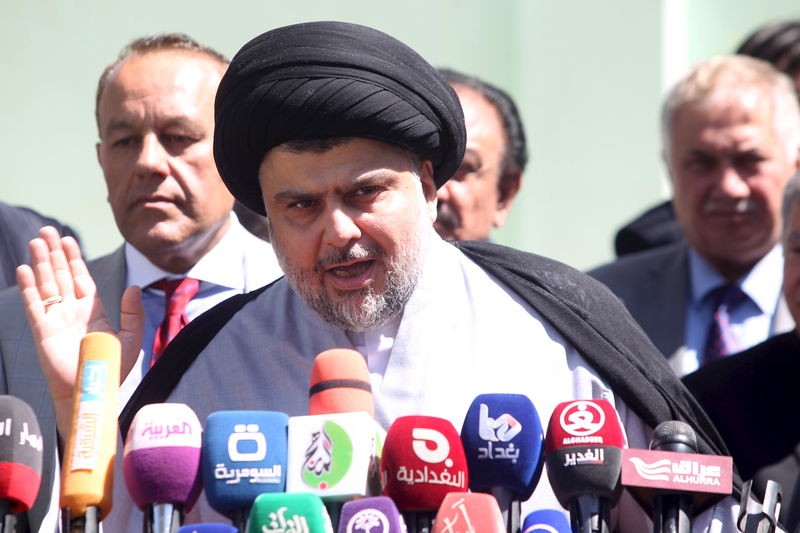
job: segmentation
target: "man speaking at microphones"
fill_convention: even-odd
[[[185,327],[166,350],[162,362],[147,374],[121,416],[122,430],[141,405],[164,401],[187,403],[202,419],[213,411],[229,409],[268,409],[302,416],[308,409],[307,387],[314,355],[331,348],[354,348],[366,357],[373,386],[376,420],[385,427],[403,415],[437,416],[459,427],[471,402],[480,393],[499,390],[529,396],[542,417],[549,417],[556,403],[579,398],[606,398],[620,412],[631,444],[646,446],[650,427],[679,415],[696,429],[703,451],[716,454],[725,450],[705,416],[621,305],[606,288],[558,262],[489,243],[447,243],[435,234],[436,190],[454,174],[463,157],[466,135],[458,97],[434,67],[401,41],[372,28],[341,22],[311,22],[274,29],[251,40],[235,55],[216,96],[215,158],[222,178],[238,201],[268,217],[272,243],[286,276],[263,289],[230,299]],[[559,506],[544,476],[522,511]],[[641,531],[643,511],[633,506],[621,510],[620,531]],[[697,531],[708,531],[732,523],[733,509],[717,509],[716,523],[710,514]],[[187,519],[217,520],[201,502]],[[39,297],[32,280],[25,284],[26,304],[35,307]],[[138,523],[112,524],[118,532],[137,527]],[[60,276],[73,277],[63,266],[53,266]]]

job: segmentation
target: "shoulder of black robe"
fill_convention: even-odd
[[[454,243],[468,257],[524,299],[558,330],[568,342],[586,358],[617,395],[652,428],[665,421],[678,420],[688,423],[696,432],[700,454],[729,455],[726,446],[707,414],[670,368],[664,357],[655,347],[621,303],[605,285],[558,261],[495,244],[475,241]],[[735,471],[734,486],[737,496],[741,489],[741,479]]]
[[[621,399],[652,427],[669,420],[682,420],[696,431],[700,453],[727,455],[727,448],[705,413],[669,367],[664,358],[652,344],[614,295],[604,285],[572,268],[551,259],[490,243],[464,242],[454,244],[472,260],[524,299],[558,330],[570,344],[580,352]],[[157,363],[146,375],[119,417],[124,436],[135,413],[145,404],[164,402],[199,353],[234,314],[269,286],[257,291],[229,299],[195,319],[175,337]],[[737,496],[741,488],[741,480],[735,472],[734,486]]]

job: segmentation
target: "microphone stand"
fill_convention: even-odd
[[[574,533],[609,533],[610,513],[610,502],[604,498],[598,498],[593,495],[582,495],[572,499],[569,503],[569,508],[571,527]]]

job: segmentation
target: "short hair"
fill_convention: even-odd
[[[800,21],[781,21],[768,24],[759,28],[749,35],[736,51],[737,54],[746,55],[767,61],[780,71],[793,77],[800,74]]]
[[[489,83],[474,76],[468,75],[451,69],[441,68],[439,72],[451,86],[461,86],[473,90],[482,96],[493,105],[500,115],[503,129],[506,139],[506,146],[502,161],[502,165],[500,179],[502,180],[507,173],[513,170],[522,173],[527,163],[528,157],[525,133],[518,109],[510,95],[503,90]]]
[[[800,204],[800,172],[793,175],[786,183],[784,190],[782,205],[783,233],[785,237],[789,227],[789,218],[793,207]]]
[[[771,109],[775,133],[784,141],[788,156],[793,160],[797,158],[800,147],[800,110],[792,82],[786,75],[778,71],[765,61],[740,55],[714,57],[698,64],[671,89],[664,102],[661,115],[662,137],[662,144],[665,154],[670,154],[671,131],[676,114],[681,107],[687,104],[698,104],[712,100],[717,97],[727,97],[755,90],[760,92],[762,97],[769,99],[772,104]]]
[[[99,113],[100,100],[111,72],[126,59],[136,55],[143,55],[151,52],[164,51],[189,51],[205,55],[218,62],[226,68],[229,63],[228,58],[210,47],[201,44],[184,33],[166,33],[137,38],[123,47],[119,53],[117,59],[105,67],[99,79],[96,92],[95,105],[95,115],[98,126],[100,128]]]

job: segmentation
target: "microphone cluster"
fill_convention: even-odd
[[[560,403],[553,412],[545,433],[538,414],[528,396],[513,394],[481,394],[471,403],[459,433],[448,420],[426,416],[400,416],[385,432],[375,421],[368,368],[359,352],[341,349],[322,352],[314,362],[310,391],[310,415],[293,417],[270,411],[219,411],[208,416],[204,429],[190,408],[182,404],[151,404],[139,410],[124,442],[123,472],[130,497],[145,514],[143,529],[146,533],[274,532],[293,533],[525,533],[544,532],[609,533],[610,511],[626,486],[654,518],[654,531],[688,531],[693,516],[732,492],[731,459],[697,454],[690,427],[670,422],[657,427],[649,450],[630,450],[616,410],[606,400],[590,399]],[[113,337],[92,333],[83,342],[73,412],[73,427],[65,449],[61,501],[64,531],[97,531],[97,524],[110,510],[112,464],[116,447],[116,391],[119,385],[119,345]],[[3,520],[31,507],[39,487],[42,447],[41,433],[31,408],[12,397],[0,397],[0,498]],[[560,505],[569,511],[569,524],[563,510],[539,509],[521,519],[521,502],[530,499],[546,466],[548,481]],[[232,523],[182,525],[203,491],[210,506]],[[14,532],[13,522],[0,532]]]

